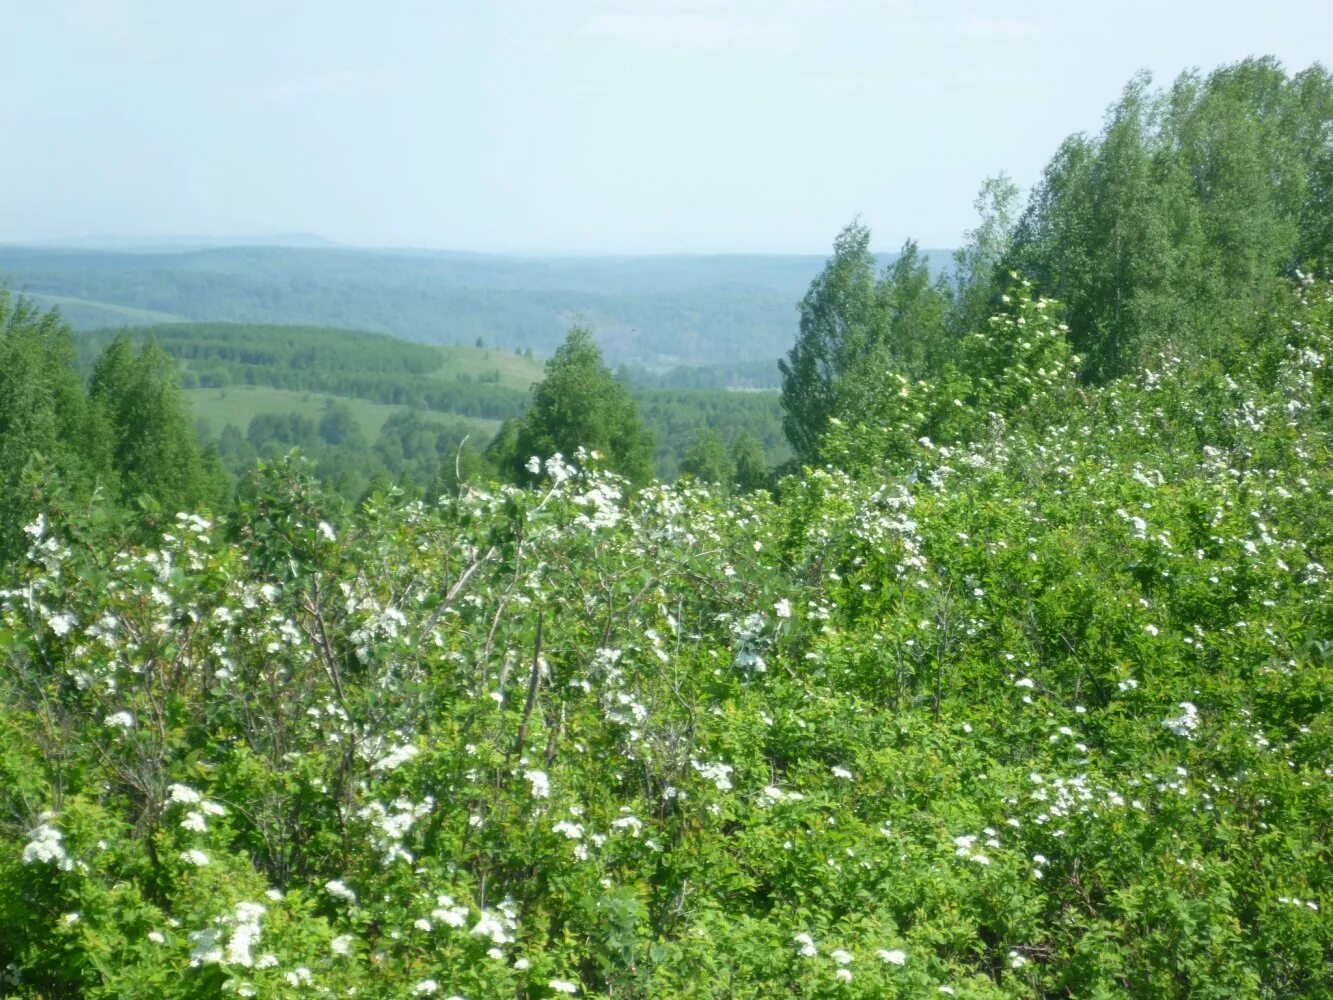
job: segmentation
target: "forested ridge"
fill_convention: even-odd
[[[548,355],[573,323],[592,327],[614,362],[648,365],[733,362],[775,357],[790,340],[791,305],[823,263],[817,256],[686,255],[534,258],[412,250],[373,251],[344,248],[235,247],[149,252],[0,246],[0,271],[16,291],[28,294],[44,306],[57,305],[76,328],[91,329],[132,324],[196,321],[334,327],[372,331],[429,343],[469,345],[478,337],[509,350],[529,348]],[[948,258],[944,251],[931,251],[941,264]]]
[[[408,490],[429,490],[443,470],[447,479],[466,438],[471,447],[467,460],[475,473],[500,421],[518,418],[529,408],[532,385],[541,380],[542,370],[530,350],[514,352],[494,348],[422,345],[364,331],[263,325],[166,323],[154,326],[71,333],[79,367],[89,372],[97,357],[116,339],[153,344],[177,361],[181,388],[202,444],[215,445],[225,470],[234,477],[241,477],[259,458],[274,458],[296,446],[314,462],[318,476],[354,501],[374,485],[393,483]],[[615,377],[629,388],[654,438],[653,459],[656,475],[668,481],[690,466],[689,455],[700,437],[712,433],[755,453],[753,460],[766,469],[789,459],[776,393],[765,391],[733,391],[728,388],[737,366],[714,366],[653,373],[621,367]],[[764,366],[769,384],[777,383],[776,362]],[[728,473],[713,471],[716,481],[729,482]],[[246,391],[260,387],[280,390],[274,393]],[[367,402],[385,410],[366,410]]]
[[[910,240],[886,266],[859,221],[845,228],[799,304],[781,371],[781,420],[794,460],[773,469],[759,421],[696,428],[675,483],[654,478],[653,399],[673,408],[686,389],[641,390],[609,368],[594,331],[576,325],[546,360],[525,406],[416,493],[384,478],[355,498],[298,454],[273,454],[228,483],[220,454],[200,450],[164,348],[125,337],[90,343],[81,375],[70,330],[54,315],[9,299],[0,340],[0,948],[1,992],[16,996],[865,997],[1326,997],[1333,989],[1329,841],[1333,826],[1333,366],[1333,77],[1257,58],[1155,87],[1134,79],[1099,131],[1067,140],[1024,205],[1003,175],[981,186],[978,224],[942,276]],[[385,348],[382,372],[430,379],[416,347]],[[313,430],[324,441],[350,430],[340,418]]]

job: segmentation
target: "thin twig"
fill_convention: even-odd
[[[540,682],[540,670],[544,623],[544,612],[539,611],[533,659],[528,688],[523,714],[513,753],[521,757],[531,716],[534,709]]]

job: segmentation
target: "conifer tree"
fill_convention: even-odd
[[[148,495],[167,511],[188,510],[217,495],[218,483],[208,474],[177,383],[177,374],[173,359],[154,343],[146,343],[137,352],[127,337],[117,337],[96,361],[90,387],[91,399],[104,418],[109,429],[113,467],[119,475],[122,501],[131,502]]]
[[[71,332],[55,310],[42,313],[27,299],[12,300],[7,292],[0,291],[0,558],[14,555],[23,545],[21,529],[39,510],[42,498],[22,489],[26,471],[37,468],[49,474],[45,479],[73,498],[86,497],[97,483],[109,477],[106,425],[90,406],[83,382],[75,368]]]
[[[724,442],[717,432],[710,428],[705,428],[699,432],[687,453],[681,461],[681,470],[702,482],[717,484],[726,487],[730,487],[734,474],[734,467]]]
[[[768,480],[768,469],[767,460],[762,446],[758,439],[748,430],[742,430],[733,440],[730,450],[730,457],[733,469],[733,483],[738,492],[747,493],[764,488]]]
[[[575,326],[545,366],[545,378],[533,388],[533,405],[518,427],[514,460],[521,467],[532,455],[544,459],[558,452],[571,460],[580,446],[603,454],[607,467],[626,477],[633,485],[645,485],[653,476],[653,446],[651,434],[642,427],[634,402],[603,362],[602,355],[589,330]]]

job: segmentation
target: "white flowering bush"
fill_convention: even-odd
[[[779,496],[725,497],[693,484],[630,490],[586,456],[542,458],[539,488],[468,488],[436,505],[381,500],[345,513],[292,461],[258,473],[226,520],[185,513],[154,543],[90,511],[53,510],[29,527],[29,554],[0,587],[0,993],[26,996],[723,997],[1327,996],[1333,623],[1327,570],[1333,541],[1329,287],[1314,281],[1239,354],[1202,369],[1172,362],[1092,391],[1069,385],[1061,344],[1020,338],[1039,306],[1026,298],[979,351],[969,417],[859,440],[855,462],[788,479]]]

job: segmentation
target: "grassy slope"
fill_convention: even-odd
[[[405,407],[326,392],[257,385],[234,385],[221,388],[192,388],[184,392],[197,417],[208,420],[212,434],[218,434],[229,422],[245,432],[252,418],[259,413],[285,414],[295,413],[318,420],[328,406],[335,401],[348,405],[366,437],[373,441],[388,418]],[[439,346],[440,367],[427,377],[448,380],[463,377],[479,382],[498,376],[497,386],[524,392],[543,375],[541,365],[506,350],[456,346]],[[364,341],[365,333],[333,329],[317,331],[274,327],[267,330],[277,339],[290,335],[307,336],[315,332],[337,346]],[[196,328],[205,341],[216,332],[216,326],[171,322],[172,337],[162,341],[170,352],[180,335]],[[461,419],[476,427],[480,436],[489,438],[499,426],[499,421],[446,413],[433,413],[437,419]],[[152,326],[126,330],[134,339],[160,336]],[[107,335],[87,333],[94,355]],[[177,361],[185,371],[192,367],[191,358],[181,358]]]
[[[202,388],[186,390],[185,394],[196,417],[208,420],[212,434],[218,434],[228,423],[236,425],[244,434],[255,414],[263,413],[280,414],[295,413],[318,421],[328,407],[335,402],[345,404],[350,409],[367,439],[373,441],[388,418],[406,407],[371,402],[323,393],[255,386],[231,386],[223,388]],[[476,426],[479,434],[489,438],[499,426],[498,421],[421,411],[424,416],[445,420],[461,420]]]
[[[443,361],[441,368],[434,373],[436,377],[452,379],[459,375],[468,375],[477,380],[498,371],[500,385],[525,392],[544,375],[540,364],[506,350],[455,346],[439,346]]]
[[[187,390],[185,394],[198,417],[208,420],[215,435],[229,422],[245,432],[253,416],[261,413],[296,413],[318,420],[330,404],[340,401],[349,407],[367,439],[373,441],[388,418],[405,407],[325,393],[260,386],[231,386],[223,388],[202,388]],[[541,367],[511,352],[470,347],[441,346],[442,366],[433,376],[443,379],[466,375],[475,379],[499,371],[500,385],[525,391],[541,377]],[[462,420],[474,425],[483,439],[489,439],[499,427],[500,421],[443,413],[428,413],[439,419]],[[343,331],[329,331],[335,335]]]
[[[543,368],[533,360],[503,348],[427,345],[362,331],[323,328],[175,322],[126,330],[133,339],[152,338],[177,359],[187,377],[186,397],[211,438],[232,424],[245,434],[257,414],[296,414],[317,422],[333,402],[346,403],[367,441],[373,442],[390,416],[408,407],[420,407],[437,383],[445,392],[436,397],[441,410],[417,410],[445,423],[458,418],[474,429],[477,443],[490,441],[505,411],[476,406],[477,398],[528,398],[529,388],[543,377]],[[658,473],[669,480],[679,473],[679,463],[704,425],[715,430],[729,443],[743,428],[755,435],[774,464],[790,456],[782,437],[777,395],[773,392],[732,393],[718,388],[666,389],[640,385],[632,389],[642,415],[655,436]],[[90,331],[77,338],[80,358],[87,369],[115,331]],[[354,376],[376,374],[382,381],[367,383]],[[455,396],[449,384],[466,383],[465,392]]]

